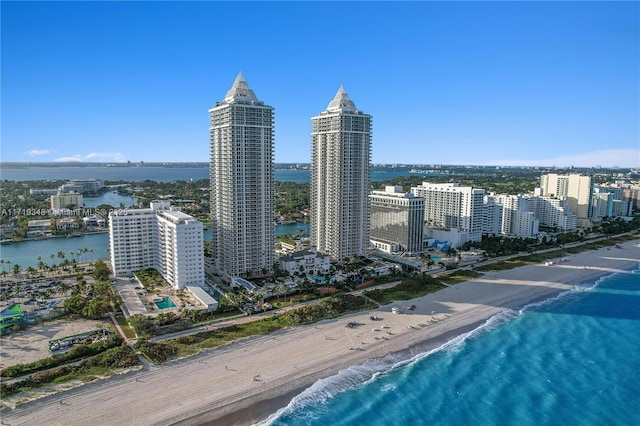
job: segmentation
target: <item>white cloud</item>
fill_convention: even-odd
[[[86,154],[78,154],[71,156],[58,158],[54,161],[61,162],[90,162],[94,161],[115,162],[121,162],[125,161],[125,157],[122,153],[116,152],[93,152]]]
[[[30,150],[25,152],[24,155],[31,157],[46,155],[51,153],[51,151],[47,149],[32,149]]]

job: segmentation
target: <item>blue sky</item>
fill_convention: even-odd
[[[209,161],[208,109],[223,98],[240,70],[260,100],[275,107],[276,127],[275,162],[310,162],[310,118],[324,110],[342,83],[358,108],[373,116],[373,163],[595,166],[640,167],[640,3],[632,2],[281,2],[1,2],[1,161]]]

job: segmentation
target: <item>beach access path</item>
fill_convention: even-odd
[[[369,360],[397,353],[400,360],[436,348],[455,337],[472,330],[500,312],[552,297],[581,283],[593,283],[597,278],[617,272],[627,272],[637,268],[640,260],[640,244],[637,240],[623,243],[620,248],[604,248],[567,256],[565,261],[550,266],[538,264],[503,271],[489,272],[480,277],[444,289],[417,299],[389,304],[377,309],[307,326],[293,328],[245,340],[186,359],[94,383],[3,411],[2,422],[9,425],[58,424],[70,425],[105,424],[152,425],[185,424],[250,424],[265,417],[287,403],[289,399],[321,378],[329,377],[350,366],[361,364]],[[347,322],[359,322],[358,326],[346,328]],[[372,314],[382,319],[371,321]],[[393,308],[399,309],[398,315],[391,312]]]

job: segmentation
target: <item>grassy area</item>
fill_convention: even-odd
[[[467,270],[459,270],[451,274],[442,274],[435,277],[442,282],[448,284],[453,285],[475,278],[482,276],[483,274],[475,271]]]
[[[134,339],[137,337],[134,331],[131,327],[126,320],[123,315],[116,315],[115,317],[119,325],[123,331],[126,337],[130,339]]]
[[[151,291],[157,287],[161,288],[168,285],[162,277],[155,269],[151,268],[140,270],[135,272],[135,275],[147,291]]]
[[[386,304],[401,300],[407,300],[425,295],[439,290],[445,288],[443,284],[433,277],[429,276],[404,278],[401,283],[393,287],[385,289],[376,289],[365,291],[366,295],[380,304]]]

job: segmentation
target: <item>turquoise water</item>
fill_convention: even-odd
[[[530,305],[519,311],[510,310],[493,317],[483,326],[446,344],[440,349],[405,360],[393,356],[349,369],[331,378],[320,381],[292,400],[289,406],[263,423],[275,425],[520,425],[640,425],[640,270],[633,273],[612,275],[593,283],[587,283],[548,301]]]
[[[311,275],[310,278],[312,278],[314,281],[321,282],[325,280],[325,277],[323,276],[315,275]],[[333,277],[330,278],[330,283],[331,283],[335,282],[335,278]]]
[[[160,301],[154,301],[155,305],[160,309],[168,309],[175,308],[176,306],[172,300],[169,298],[165,297]]]

